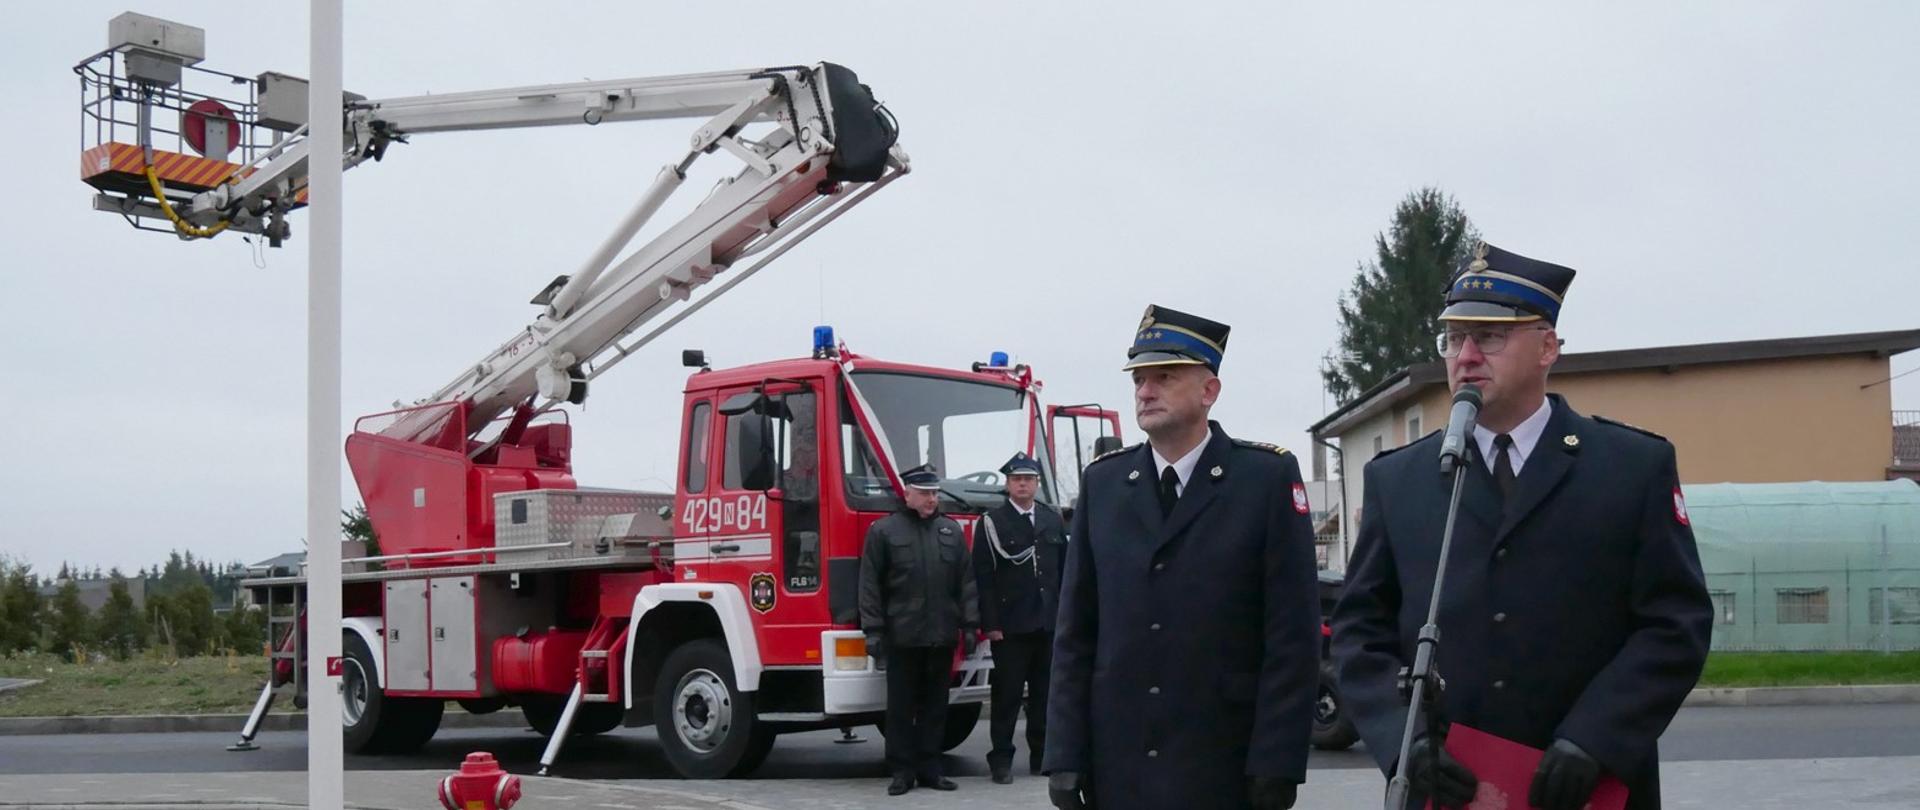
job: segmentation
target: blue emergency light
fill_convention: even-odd
[[[990,356],[989,366],[997,368],[1004,368],[1008,366],[1009,362],[1009,353],[1002,351],[995,351]]]
[[[820,358],[832,356],[835,350],[834,332],[832,326],[820,325],[813,328],[813,357]]]

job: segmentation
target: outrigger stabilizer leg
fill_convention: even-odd
[[[581,686],[576,683],[549,739],[540,761],[539,776],[548,776],[551,766],[557,759],[563,743],[568,736],[583,695]]]
[[[226,751],[237,752],[259,750],[253,742],[274,699],[274,686],[270,679],[264,687],[241,732],[239,741],[227,747]]]

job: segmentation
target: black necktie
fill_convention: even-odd
[[[1163,470],[1159,484],[1159,501],[1163,517],[1169,516],[1179,496],[1178,492],[1179,476],[1175,469],[1170,465]]]
[[[1511,498],[1515,487],[1515,474],[1511,463],[1510,450],[1514,439],[1508,434],[1500,434],[1495,437],[1496,457],[1493,469],[1493,476],[1504,498]]]

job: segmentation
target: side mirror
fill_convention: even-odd
[[[1092,445],[1093,454],[1097,456],[1123,448],[1122,440],[1116,436],[1100,436],[1095,439]]]
[[[692,368],[708,369],[709,365],[703,350],[690,349],[682,351],[682,361],[683,367]]]

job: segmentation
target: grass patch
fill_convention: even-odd
[[[250,710],[266,678],[267,662],[261,655],[209,656],[168,660],[154,653],[129,660],[79,664],[50,654],[0,656],[0,677],[40,680],[41,684],[0,693],[0,717],[204,714],[244,713]]]
[[[1701,687],[1747,687],[1900,684],[1920,684],[1920,651],[1888,654],[1865,652],[1775,653],[1715,652],[1709,655],[1700,683]]]

